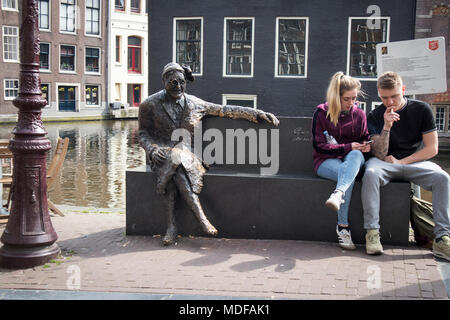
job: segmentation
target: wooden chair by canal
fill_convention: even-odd
[[[48,168],[47,169],[47,188],[51,187],[57,179],[61,170],[67,153],[69,142],[69,138],[58,138],[57,143],[52,159]],[[13,189],[12,184],[12,176],[10,177],[4,177],[0,179],[0,183],[3,183],[3,186],[9,187],[10,189],[6,206],[8,209],[10,203]],[[48,201],[48,209],[61,216],[65,216],[64,215],[49,198]],[[1,156],[1,151],[0,152],[0,158]],[[0,148],[1,149],[1,143]]]

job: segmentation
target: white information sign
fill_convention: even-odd
[[[378,76],[387,71],[395,71],[401,76],[406,87],[406,95],[439,93],[447,91],[447,83],[445,53],[446,45],[444,37],[429,38],[377,44],[376,48]]]

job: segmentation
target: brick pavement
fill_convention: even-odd
[[[161,247],[161,237],[125,236],[125,214],[119,210],[83,208],[64,206],[65,217],[52,216],[53,225],[59,237],[57,242],[62,250],[61,256],[45,265],[23,270],[12,270],[0,269],[0,289],[67,290],[77,290],[93,292],[122,292],[235,297],[313,299],[448,299],[447,292],[435,259],[429,250],[415,247],[399,247],[385,246],[385,254],[378,256],[367,256],[362,245],[355,251],[343,251],[334,243],[281,240],[248,240],[194,237],[179,238],[177,244],[171,247]],[[0,225],[0,232],[3,233],[4,226]]]

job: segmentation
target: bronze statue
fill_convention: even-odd
[[[148,97],[139,107],[139,137],[140,145],[144,148],[152,170],[157,173],[157,193],[164,195],[167,201],[168,227],[162,241],[164,245],[170,245],[174,243],[177,235],[175,216],[175,201],[177,190],[190,207],[206,233],[210,235],[217,235],[218,231],[209,221],[204,213],[198,197],[203,187],[203,176],[207,169],[207,165],[188,148],[179,147],[181,141],[172,141],[172,135],[175,129],[185,129],[192,137],[196,127],[200,124],[203,117],[207,115],[225,117],[233,119],[244,119],[257,123],[260,118],[276,126],[280,123],[273,114],[246,107],[236,106],[224,106],[204,101],[196,97],[185,93],[186,85],[186,80],[194,81],[190,67],[169,62],[164,68],[162,74],[164,89]]]

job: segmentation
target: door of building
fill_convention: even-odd
[[[130,106],[138,107],[140,105],[141,101],[141,84],[128,84],[128,102]]]
[[[58,90],[59,111],[71,112],[75,112],[76,110],[76,87],[74,86],[60,86],[59,85]]]

